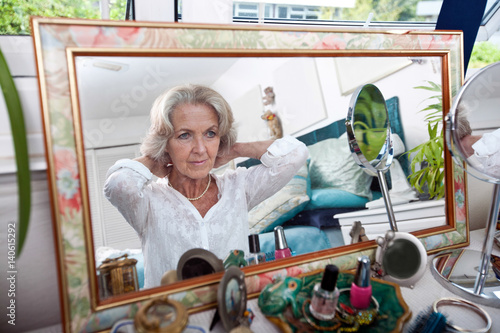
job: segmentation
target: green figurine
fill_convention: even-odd
[[[301,314],[300,304],[298,304],[297,297],[302,288],[302,280],[294,277],[285,277],[284,279],[275,283],[267,285],[261,292],[258,299],[258,304],[262,312],[266,315],[276,315],[284,312],[287,306],[290,305],[292,309],[294,317],[299,318]]]
[[[231,250],[227,256],[224,260],[224,268],[226,269],[231,266],[242,267],[243,267],[247,266],[247,262],[245,259],[244,251],[240,250]]]

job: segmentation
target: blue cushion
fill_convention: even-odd
[[[294,255],[298,255],[322,250],[331,248],[330,242],[326,234],[321,230],[315,227],[309,226],[293,226],[291,227],[284,228],[285,237],[288,245]],[[266,261],[274,260],[275,243],[274,232],[268,232],[259,235],[259,239],[261,251],[266,254]]]
[[[369,201],[368,198],[364,197],[342,190],[334,188],[319,188],[317,189],[313,189],[311,195],[311,199],[307,205],[304,210],[310,210],[322,208],[365,208],[365,204]]]

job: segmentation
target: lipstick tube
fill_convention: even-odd
[[[275,244],[275,259],[280,259],[282,258],[291,257],[291,251],[287,244],[283,227],[279,226],[278,226],[274,228]]]
[[[352,283],[350,291],[350,299],[351,305],[357,309],[365,309],[369,307],[371,301],[372,291],[372,287],[370,281],[370,260],[368,256],[364,255],[358,258],[358,263],[354,280]]]

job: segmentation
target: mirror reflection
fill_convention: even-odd
[[[264,141],[283,136],[292,136],[306,144],[309,152],[308,166],[305,162],[282,189],[249,212],[246,236],[258,233],[260,251],[268,261],[274,259],[275,249],[274,228],[280,224],[284,227],[286,240],[294,255],[350,244],[352,221],[341,215],[367,211],[366,204],[381,197],[380,189],[373,186],[373,178],[363,173],[350,156],[345,130],[345,115],[352,93],[361,84],[375,81],[388,100],[389,117],[397,117],[399,123],[396,131],[404,146],[403,153],[428,140],[424,115],[418,112],[429,97],[435,93],[416,88],[428,81],[441,85],[441,58],[396,56],[378,57],[280,57],[154,56],[107,56],[95,53],[84,56],[80,55],[75,58],[78,95],[86,163],[89,198],[96,266],[108,258],[127,253],[129,258],[137,259],[137,269],[140,289],[144,288],[144,256],[138,234],[125,220],[118,210],[105,199],[103,189],[108,169],[119,159],[134,159],[141,156],[140,145],[146,136],[150,125],[149,113],[156,98],[172,87],[189,83],[205,85],[220,93],[233,110],[238,142]],[[410,231],[446,224],[444,203],[439,203],[436,209],[427,211],[431,218],[428,224],[409,224]],[[217,184],[216,177],[239,167],[248,167],[256,162],[252,159],[238,158],[210,171],[214,176],[210,189]],[[400,153],[401,169],[406,178],[410,171],[408,157]],[[224,259],[236,245],[232,245],[217,255]],[[369,76],[365,69],[377,67],[376,76]],[[169,244],[164,244],[164,251],[169,251]],[[207,186],[207,177],[200,188]],[[155,255],[159,249],[150,249]],[[196,198],[202,191],[191,195]],[[247,237],[244,250],[248,248]]]
[[[366,84],[353,93],[352,104],[349,110],[346,122],[347,129],[350,135],[351,149],[360,166],[376,173],[379,170],[385,171],[392,161],[392,152],[389,148],[390,142],[390,127],[388,114],[385,100],[379,89],[375,86],[371,84]],[[380,163],[386,161],[384,165]]]
[[[466,82],[457,99],[453,116],[454,142],[452,146],[455,158],[465,161],[471,167],[467,171],[472,175],[479,179],[497,184],[500,179],[500,144],[500,126],[498,117],[499,87],[498,76],[500,72],[500,64],[496,63],[483,69]]]

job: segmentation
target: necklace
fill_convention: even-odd
[[[209,173],[208,178],[208,182],[207,186],[203,192],[202,194],[197,197],[193,198],[191,198],[185,197],[190,201],[194,201],[198,200],[204,196],[208,190],[210,186],[211,182],[211,177]],[[168,186],[172,188],[174,187],[172,185],[169,180],[168,182]]]

